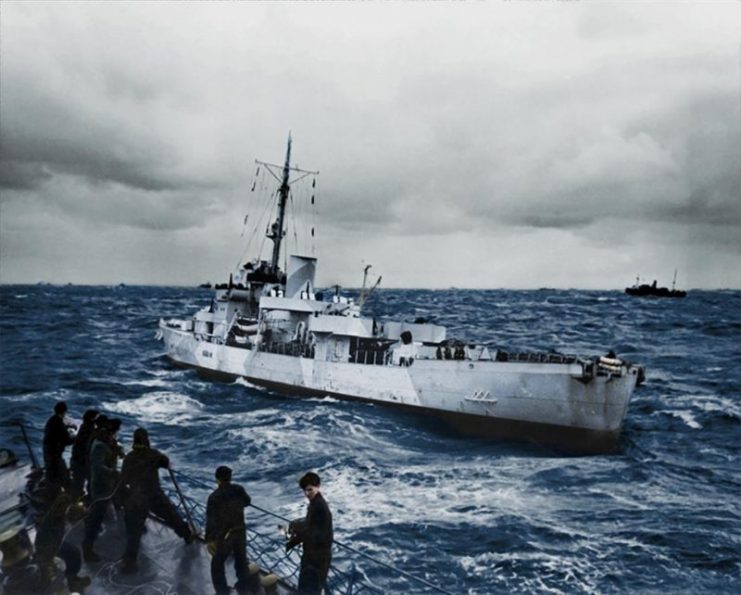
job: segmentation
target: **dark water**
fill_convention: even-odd
[[[647,383],[636,392],[628,413],[620,453],[608,456],[570,457],[535,447],[473,440],[458,436],[436,422],[370,405],[317,399],[299,400],[277,396],[242,383],[218,384],[203,381],[192,371],[173,368],[162,358],[163,348],[154,338],[158,317],[189,314],[209,302],[210,292],[183,288],[0,286],[1,418],[18,417],[41,427],[57,399],[67,400],[74,415],[93,405],[123,419],[125,434],[140,424],[149,428],[156,446],[169,454],[179,470],[209,482],[215,465],[229,463],[256,503],[292,518],[303,515],[304,505],[295,481],[307,469],[318,470],[334,513],[337,538],[383,560],[442,584],[453,593],[538,592],[738,592],[741,566],[741,292],[691,292],[685,300],[642,300],[614,292],[560,291],[458,291],[382,290],[367,308],[378,316],[397,314],[408,320],[421,316],[449,326],[450,333],[514,350],[532,349],[595,354],[612,350],[647,367]],[[11,442],[11,430],[1,428],[2,443]]]

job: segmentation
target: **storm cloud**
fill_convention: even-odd
[[[193,283],[225,277],[242,251],[241,221],[248,210],[255,158],[281,162],[288,129],[294,136],[294,159],[300,167],[320,170],[317,242],[320,281],[357,284],[363,261],[371,261],[389,286],[619,287],[640,274],[665,277],[678,267],[685,286],[741,286],[741,69],[738,3],[673,4],[499,3],[109,3],[3,3],[0,24],[0,282]],[[55,261],[58,278],[48,279],[48,261]]]

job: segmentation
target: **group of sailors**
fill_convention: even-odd
[[[461,345],[455,345],[453,351],[448,344],[444,346],[438,346],[436,350],[436,359],[441,360],[464,360],[467,358],[465,348]]]
[[[22,563],[16,568],[6,568],[5,548],[3,559],[4,588],[6,593],[26,593],[31,580],[35,586],[34,592],[56,592],[55,582],[60,582],[54,559],[61,558],[65,564],[65,579],[70,592],[82,592],[91,582],[90,577],[78,575],[83,562],[94,563],[102,561],[94,547],[105,519],[111,508],[117,515],[122,513],[126,532],[126,543],[119,569],[122,574],[138,573],[137,557],[147,518],[151,513],[172,529],[188,546],[200,537],[161,488],[159,477],[159,469],[171,470],[168,457],[151,446],[147,429],[136,428],[131,449],[127,454],[117,440],[122,421],[104,415],[92,408],[85,411],[79,429],[67,419],[67,404],[59,401],[45,426],[43,443],[44,475],[36,502],[38,506],[37,531],[34,545],[36,573],[32,578]],[[247,562],[244,510],[252,501],[243,487],[232,482],[232,469],[222,465],[215,472],[217,487],[207,499],[205,539],[211,559],[211,579],[217,595],[225,595],[231,591],[226,579],[225,564],[229,556],[233,558],[237,581],[235,588],[238,593],[250,593],[259,589],[258,567]],[[321,493],[319,475],[311,471],[300,478],[299,485],[309,502],[306,517],[289,523],[287,533],[286,551],[303,543],[298,589],[300,593],[319,594],[326,590],[333,538],[332,514]],[[84,535],[80,548],[66,539],[70,524],[84,520]],[[70,467],[65,463],[64,452],[71,445]],[[13,561],[28,562],[25,557],[13,554]],[[119,471],[118,460],[123,461]]]

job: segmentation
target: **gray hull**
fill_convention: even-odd
[[[621,366],[619,372],[586,374],[581,363],[550,363],[417,359],[409,366],[367,364],[319,360],[218,344],[197,339],[192,332],[174,329],[160,324],[169,359],[178,364],[196,368],[203,374],[228,378],[242,377],[254,384],[267,387],[291,396],[325,396],[383,404],[440,418],[450,423],[464,433],[489,438],[525,440],[584,453],[610,451],[615,447],[632,392],[637,382],[638,368]]]

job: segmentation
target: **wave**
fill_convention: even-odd
[[[139,398],[115,401],[104,401],[102,405],[108,411],[133,417],[143,421],[161,423],[167,425],[179,425],[196,417],[203,407],[200,402],[184,394],[166,391],[160,391],[147,394]]]

